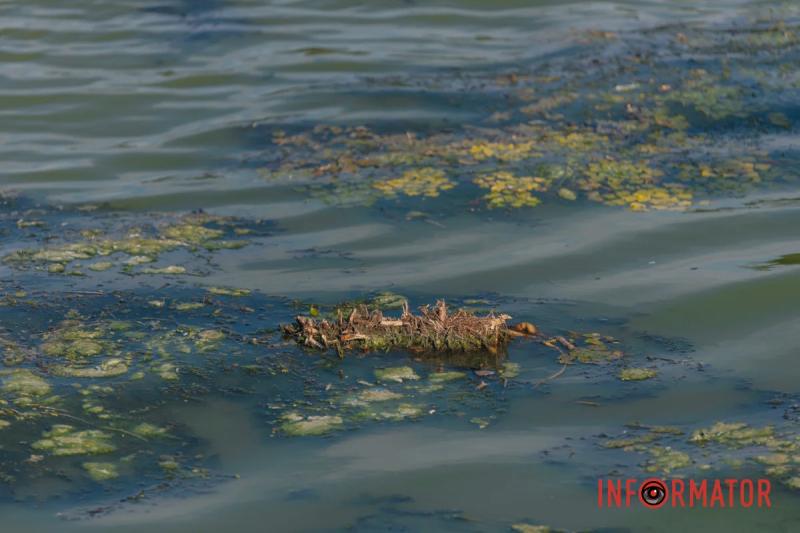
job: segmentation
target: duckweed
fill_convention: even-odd
[[[540,204],[541,200],[532,194],[532,191],[546,191],[549,183],[543,178],[524,176],[515,176],[512,172],[500,171],[475,178],[474,183],[490,191],[484,196],[489,208],[507,208],[534,207]]]
[[[382,181],[374,182],[373,187],[381,192],[385,195],[391,197],[401,194],[409,196],[437,197],[442,191],[446,191],[455,187],[455,183],[448,179],[442,170],[427,167],[418,169],[406,171],[401,177]]]
[[[496,159],[502,161],[518,161],[532,156],[533,142],[512,143],[485,142],[474,144],[469,148],[469,153],[475,160],[480,161],[488,159]]]

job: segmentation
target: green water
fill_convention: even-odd
[[[0,423],[0,483],[2,531],[221,531],[509,531],[513,524],[539,524],[566,531],[795,531],[800,523],[798,428],[800,417],[796,348],[800,211],[798,207],[800,10],[790,1],[382,1],[378,2],[205,0],[26,2],[0,4],[0,322]],[[440,299],[481,312],[495,310],[536,324],[544,335],[580,339],[596,331],[625,356],[603,364],[559,364],[556,351],[528,338],[511,343],[507,360],[519,365],[519,375],[504,380],[496,361],[478,365],[496,373],[483,376],[472,366],[396,352],[344,358],[303,350],[277,332],[297,314],[384,292],[401,294],[415,307]],[[767,476],[761,455],[788,450],[783,470],[769,473],[774,488],[772,509],[597,509],[597,478]],[[41,443],[55,423],[108,433],[113,452],[59,456]],[[720,421],[775,428],[775,442],[698,446],[691,435]],[[643,433],[631,423],[674,426],[682,431],[627,451],[603,445],[609,440]],[[342,423],[323,436],[291,437],[286,415],[342,417]],[[666,445],[689,456],[692,464],[646,472]],[[420,380],[377,384],[375,369],[410,365]],[[352,401],[377,386],[403,396],[382,408]],[[96,378],[68,374],[99,366],[110,358],[125,361],[122,374]],[[48,391],[29,398],[10,385],[15,375],[45,380]],[[622,367],[651,368],[658,376],[642,382],[617,379]],[[99,481],[89,477],[85,462],[110,463],[119,476]],[[464,377],[432,388],[438,370],[464,371]],[[75,337],[101,353],[66,356]],[[156,239],[159,251],[132,251],[131,239]],[[87,255],[64,260],[64,245],[92,246]],[[145,438],[133,431],[143,421],[166,432]],[[237,296],[207,290],[213,286],[250,290]],[[35,259],[42,249],[61,254],[57,260]],[[178,235],[186,223],[207,236]]]

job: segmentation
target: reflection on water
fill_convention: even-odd
[[[605,450],[602,441],[633,433],[632,422],[676,426],[684,435],[668,442],[692,458],[686,476],[712,461],[714,476],[764,474],[763,453],[799,453],[783,436],[797,434],[797,234],[797,12],[793,3],[773,1],[480,2],[476,0],[421,2],[175,0],[64,3],[37,0],[0,5],[0,188],[23,194],[0,207],[0,255],[20,259],[1,263],[0,511],[9,530],[221,530],[386,530],[503,531],[521,522],[569,529],[791,530],[800,518],[791,480],[800,473],[778,460],[773,510],[663,511],[656,525],[646,510],[598,511],[593,487],[601,475],[643,476],[650,451]],[[390,289],[421,305],[440,297],[476,309],[500,309],[551,334],[577,338],[592,331],[618,339],[626,357],[612,363],[569,365],[563,375],[555,352],[530,341],[514,343],[508,358],[520,368],[513,378],[471,372],[439,389],[431,376],[447,366],[394,353],[346,360],[306,353],[276,335],[277,325],[311,309]],[[54,423],[105,432],[117,450],[88,460],[114,463],[119,479],[89,480],[85,457],[54,457],[36,447]],[[775,427],[776,441],[738,449],[698,449],[687,436],[720,420]],[[377,386],[402,397],[377,408],[359,396],[376,386],[376,368],[409,365],[420,379]],[[318,416],[343,418],[326,436],[287,438],[286,423]],[[657,370],[656,378],[636,383],[616,379],[623,367]],[[169,431],[170,439],[134,431],[142,420]]]

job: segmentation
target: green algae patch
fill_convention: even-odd
[[[512,379],[518,377],[521,369],[519,363],[512,362],[506,361],[502,365],[498,372],[499,376],[505,379]]]
[[[110,358],[100,363],[99,365],[90,367],[81,367],[70,365],[55,365],[49,368],[51,373],[58,376],[85,378],[108,378],[120,376],[128,372],[129,368],[125,360],[118,358]]]
[[[175,304],[174,307],[175,310],[183,312],[187,311],[191,311],[203,308],[207,304],[200,302],[182,302],[184,303]],[[163,307],[163,301],[162,304],[160,307]]]
[[[511,530],[518,533],[562,533],[561,530],[556,530],[548,526],[544,525],[537,525],[526,523],[519,523],[511,525]]]
[[[2,377],[2,391],[7,394],[16,396],[37,397],[47,396],[51,391],[51,387],[47,380],[27,369],[18,369],[11,371],[0,371],[0,377]]]
[[[109,261],[101,261],[99,262],[93,263],[88,266],[89,270],[95,271],[96,272],[100,272],[108,270],[114,267],[114,263]]]
[[[206,289],[209,293],[220,296],[225,296],[240,297],[247,296],[252,292],[247,289],[234,288],[220,287],[210,287]]]
[[[422,168],[408,171],[407,171],[400,177],[374,183],[373,187],[385,195],[391,197],[401,194],[408,196],[420,196],[432,198],[438,196],[442,191],[446,191],[455,187],[455,183],[449,180],[441,169],[428,168]]]
[[[643,450],[644,446],[658,440],[658,435],[651,433],[643,433],[632,436],[618,439],[610,439],[603,442],[603,447],[614,449],[623,449],[627,451],[639,450]]]
[[[112,343],[105,339],[106,333],[102,328],[87,328],[77,321],[72,320],[63,321],[59,328],[44,335],[44,341],[41,347],[41,352],[48,356],[78,361],[97,356],[112,350],[114,347]]]
[[[381,369],[376,369],[374,373],[376,377],[379,381],[386,381],[402,383],[404,381],[408,381],[419,380],[420,378],[412,368],[407,366],[401,366],[399,367],[393,367]]]
[[[86,229],[80,232],[81,240],[47,245],[43,247],[18,250],[3,257],[4,263],[21,268],[35,267],[53,274],[80,272],[76,270],[67,271],[67,267],[76,262],[102,258],[110,258],[96,261],[87,265],[89,271],[100,272],[111,269],[115,263],[109,259],[113,256],[123,255],[120,261],[124,273],[135,273],[138,266],[158,260],[161,255],[182,249],[192,252],[202,249],[210,251],[242,248],[250,243],[239,238],[240,234],[234,231],[240,223],[234,219],[203,214],[191,214],[180,217],[171,223],[163,223],[148,227],[116,227],[116,231],[108,233],[99,229]],[[175,275],[185,273],[180,266],[171,265],[166,267],[141,269],[138,273],[163,275]]]
[[[668,426],[646,426],[638,423],[629,425],[632,433],[621,438],[603,440],[603,447],[646,455],[646,460],[640,466],[646,473],[660,473],[668,475],[677,470],[691,470],[706,472],[712,470],[724,471],[746,467],[760,469],[765,475],[775,479],[791,489],[791,479],[800,475],[800,441],[793,426],[787,424],[779,429],[772,425],[755,427],[743,422],[718,422],[709,427],[694,430],[687,439],[684,431],[679,428]]]
[[[175,381],[179,379],[178,373],[178,369],[175,364],[168,362],[160,364],[155,368],[156,372],[163,380],[170,381]]]
[[[619,343],[616,339],[595,333],[580,335],[574,335],[568,338],[558,337],[545,341],[546,345],[558,348],[561,352],[559,362],[563,364],[579,363],[584,364],[603,364],[617,361],[623,357],[623,352],[617,348]]]
[[[163,437],[167,435],[167,429],[147,422],[144,422],[137,425],[131,429],[131,432],[144,438],[150,439]]]
[[[402,394],[383,388],[371,388],[361,392],[357,396],[357,402],[362,403],[383,402],[396,400],[404,398]]]
[[[227,336],[223,331],[215,329],[208,329],[197,332],[193,331],[188,333],[188,337],[192,339],[195,347],[199,353],[204,353],[217,349]]]
[[[756,265],[753,268],[757,270],[770,270],[776,267],[783,266],[793,266],[800,265],[800,253],[794,253],[781,256],[775,259],[762,264]]]
[[[621,381],[641,381],[655,378],[658,374],[657,370],[642,368],[626,368],[621,370],[618,376]]]
[[[324,435],[340,428],[343,424],[343,419],[339,416],[326,415],[320,416],[310,416],[304,417],[295,413],[290,413],[283,416],[284,420],[280,427],[283,432],[289,436],[315,436]]]
[[[439,383],[452,381],[464,379],[466,378],[466,373],[459,371],[446,371],[442,372],[431,373],[428,377],[429,380],[434,383]]]
[[[361,415],[376,420],[384,420],[397,422],[412,419],[420,418],[425,413],[422,407],[415,405],[406,403],[402,403],[391,409],[388,409],[376,411],[367,411]]]
[[[757,187],[779,187],[798,178],[794,155],[772,146],[764,137],[774,132],[784,134],[797,124],[789,103],[800,85],[791,66],[797,63],[798,31],[793,21],[779,20],[766,30],[761,19],[733,29],[722,24],[672,26],[578,42],[586,49],[509,75],[484,72],[460,73],[457,80],[448,80],[446,90],[468,101],[473,118],[466,124],[387,131],[383,124],[350,126],[318,124],[293,131],[272,130],[272,145],[265,148],[261,175],[272,183],[300,185],[309,196],[336,206],[366,206],[384,210],[390,203],[415,211],[424,202],[443,196],[453,205],[478,214],[484,209],[530,209],[542,204],[573,202],[579,199],[635,211],[685,211],[703,207],[720,197],[736,197]],[[441,77],[416,76],[401,83],[434,91],[443,90]],[[744,159],[763,169],[755,172],[717,172],[731,159]],[[699,170],[704,166],[716,169],[710,175]],[[614,32],[597,31],[595,35],[610,35]],[[735,142],[728,134],[736,127]],[[778,167],[767,171],[763,165]]]
[[[119,477],[116,465],[112,463],[102,462],[86,462],[82,464],[84,469],[93,480],[98,482],[110,480]]]
[[[176,265],[169,265],[169,266],[154,268],[146,268],[141,270],[141,274],[162,275],[180,275],[187,274],[187,270],[185,267]]]
[[[511,208],[534,207],[540,204],[541,200],[532,193],[536,191],[546,191],[549,183],[541,177],[517,176],[510,172],[504,171],[500,171],[475,178],[474,183],[480,187],[489,191],[483,196],[489,208]]]
[[[669,474],[675,470],[686,468],[694,464],[688,453],[673,449],[670,447],[664,447],[654,446],[647,449],[651,457],[647,462],[644,468],[645,472]]]
[[[212,229],[196,224],[176,224],[178,225],[169,226],[163,230],[163,235],[169,239],[173,239],[185,243],[195,245],[200,245],[212,240],[220,238],[225,233],[217,229]]]
[[[727,446],[740,447],[758,445],[766,445],[775,441],[774,430],[771,426],[760,428],[754,428],[745,423],[731,423],[719,422],[708,428],[695,430],[690,439],[692,443],[703,445],[703,444],[714,443],[723,444]]]
[[[421,307],[419,315],[413,315],[405,304],[400,316],[396,318],[385,317],[379,309],[371,310],[365,305],[354,308],[348,318],[340,313],[336,320],[319,320],[301,315],[296,317],[294,324],[283,326],[284,334],[305,346],[323,350],[336,349],[342,356],[346,350],[383,351],[394,349],[405,349],[410,351],[427,353],[468,352],[484,352],[497,353],[504,350],[512,335],[506,324],[509,316],[491,314],[481,317],[462,310],[450,313],[444,301],[440,301],[433,307],[427,306]]]
[[[93,455],[110,453],[116,450],[109,433],[99,430],[88,430],[78,431],[73,426],[64,424],[57,424],[43,434],[43,438],[35,442],[30,446],[35,450],[49,453],[55,456],[86,455]]]

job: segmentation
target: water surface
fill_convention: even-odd
[[[705,455],[685,442],[694,430],[723,421],[773,426],[796,439],[799,366],[795,364],[799,270],[791,255],[800,252],[797,176],[800,81],[794,71],[800,47],[797,6],[778,1],[382,1],[378,2],[214,0],[11,2],[0,5],[0,187],[19,196],[2,206],[1,254],[84,239],[80,230],[100,228],[115,239],[139,230],[154,235],[196,209],[222,218],[203,223],[247,244],[240,250],[184,247],[127,270],[117,255],[111,270],[94,272],[83,258],[66,266],[84,276],[49,273],[46,266],[2,263],[2,336],[31,348],[22,366],[48,378],[69,409],[84,409],[73,385],[114,384],[116,392],[97,393],[127,423],[139,417],[168,426],[176,438],[139,445],[116,434],[123,474],[115,481],[93,482],[80,467],[85,457],[26,459],[52,420],[37,420],[32,428],[0,428],[0,474],[0,511],[9,530],[213,530],[502,531],[522,522],[567,530],[795,530],[800,520],[796,495],[777,474],[771,510],[661,510],[657,522],[646,509],[597,510],[595,487],[598,476],[643,477],[648,455],[604,449],[603,438],[625,434],[629,423],[677,425],[686,435],[670,443],[692,453],[694,466],[662,475],[696,475]],[[381,366],[411,365],[425,378],[438,366],[397,353],[339,361],[302,351],[275,333],[293,314],[382,291],[403,294],[416,306],[442,298],[478,309],[498,309],[554,335],[596,332],[618,339],[626,360],[609,366],[573,365],[556,380],[538,383],[560,369],[556,353],[532,342],[514,343],[509,356],[522,371],[507,383],[493,377],[487,392],[473,373],[438,396],[403,388],[425,410],[416,420],[355,422],[324,437],[283,436],[278,415],[293,407],[326,414]],[[113,329],[108,338],[149,372],[159,374],[143,336],[159,338],[183,373],[177,383],[149,374],[139,385],[123,376],[97,381],[53,377],[52,361],[32,355],[72,309],[88,325],[127,321],[131,336]],[[687,206],[593,200],[578,176],[594,163],[643,160],[660,172],[645,184],[693,194]],[[532,177],[563,167],[578,174],[552,176],[536,207],[492,206],[479,176],[499,170]],[[454,186],[428,194],[381,194],[387,181],[417,167],[441,169]],[[714,476],[764,474],[749,450],[714,461]],[[535,137],[534,156],[478,158],[470,146],[522,142]],[[620,365],[657,368],[658,378],[632,384],[615,378]],[[227,340],[206,350],[198,331],[224,329]],[[182,474],[164,481],[164,456],[178,458]],[[144,269],[179,265],[193,275],[145,274]],[[208,293],[209,286],[252,290],[245,298]],[[573,142],[541,139],[571,132],[584,136]],[[524,111],[572,93],[571,100]],[[561,185],[578,194],[575,202],[558,192]],[[183,313],[175,305],[189,302],[199,306]],[[715,178],[698,178],[709,164]],[[181,335],[192,350],[180,355]]]

